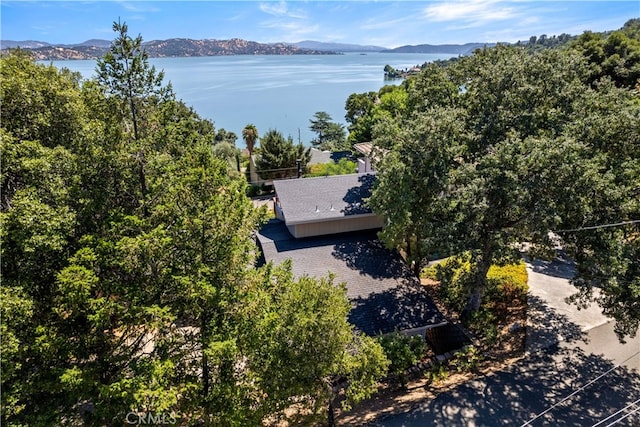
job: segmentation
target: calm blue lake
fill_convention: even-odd
[[[344,106],[349,94],[376,91],[389,82],[383,79],[383,69],[386,64],[402,69],[438,59],[445,59],[456,55],[442,54],[428,54],[348,53],[343,55],[249,56],[178,58],[154,58],[149,61],[165,74],[165,81],[170,81],[178,98],[194,108],[200,116],[214,121],[216,129],[223,128],[238,135],[237,145],[242,148],[241,130],[247,123],[254,123],[261,135],[270,129],[276,129],[298,142],[298,136],[307,145],[314,135],[309,129],[309,121],[315,112],[325,111],[331,115],[334,121],[346,124]],[[95,73],[95,61],[54,61],[53,65],[79,72],[88,79]]]

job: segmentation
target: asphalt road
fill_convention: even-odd
[[[462,385],[421,404],[408,413],[390,416],[376,421],[372,425],[389,427],[412,426],[522,426],[529,422],[531,426],[640,426],[640,336],[624,345],[620,344],[613,333],[612,323],[608,323],[591,330],[579,342],[556,345],[530,355],[505,371],[493,374]],[[621,418],[634,410],[639,411],[625,418]],[[614,354],[613,360],[602,353]]]
[[[371,426],[400,427],[429,426],[593,426],[640,426],[640,334],[624,344],[619,342],[613,331],[613,322],[609,322],[595,306],[580,311],[565,302],[564,298],[574,292],[568,280],[572,274],[572,264],[566,260],[560,259],[552,263],[535,262],[528,264],[530,288],[530,316],[528,350],[526,357],[506,370],[470,381],[420,404],[407,413],[386,416],[373,422]]]

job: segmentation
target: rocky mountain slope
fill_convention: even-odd
[[[143,43],[143,45],[150,57],[185,57],[235,55],[289,55],[312,54],[334,54],[335,52],[297,47],[293,45],[284,43],[266,44],[239,39],[221,40],[198,40],[178,38],[163,40],[155,40]],[[30,41],[20,42],[6,40],[2,42],[2,49],[19,47],[30,50],[36,60],[96,59],[104,55],[108,48],[110,42],[102,40],[91,40],[77,45],[53,45],[43,42]]]

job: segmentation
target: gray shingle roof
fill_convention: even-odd
[[[372,214],[371,210],[364,204],[364,199],[370,196],[375,177],[373,174],[351,174],[333,176],[273,181],[274,185],[287,225],[335,219],[351,215]]]
[[[347,296],[353,304],[349,321],[366,334],[372,335],[436,324],[443,322],[444,318],[423,290],[417,279],[404,263],[397,252],[386,249],[377,238],[375,231],[367,231],[300,239],[293,239],[282,221],[272,220],[260,230],[258,237],[265,259],[278,264],[287,259],[291,258],[294,276],[299,277],[306,275],[319,277],[325,276],[330,272],[335,274],[335,283],[345,282],[347,287]]]
[[[307,165],[330,163],[335,163],[339,162],[343,158],[348,158],[353,156],[350,151],[323,151],[312,147],[310,153],[311,151],[311,159]]]

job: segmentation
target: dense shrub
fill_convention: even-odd
[[[355,162],[351,161],[346,158],[342,158],[338,163],[332,162],[331,163],[315,164],[309,166],[309,173],[304,176],[308,177],[329,176],[336,175],[354,174],[357,170],[357,166]]]
[[[252,185],[248,185],[246,188],[246,193],[248,197],[254,197],[259,195],[261,191],[261,190],[260,186],[253,184]]]
[[[463,254],[448,258],[440,263],[431,267],[425,268],[422,273],[422,277],[431,279],[439,282],[439,296],[447,306],[459,313],[465,308],[472,276],[472,269],[470,256],[467,252]],[[503,304],[511,305],[525,300],[528,289],[528,277],[524,261],[503,266],[492,265],[487,274],[487,287],[483,301],[484,308],[493,307],[497,304]],[[487,314],[477,315],[485,318]]]
[[[437,384],[442,382],[446,380],[449,376],[449,372],[448,365],[439,362],[432,365],[430,370],[425,373],[425,377],[431,382]]]
[[[487,345],[491,345],[495,344],[498,338],[498,330],[497,325],[498,321],[498,317],[493,309],[488,307],[485,304],[480,310],[473,312],[467,322],[467,326],[477,334]]]
[[[439,296],[448,307],[459,313],[464,309],[467,301],[468,291],[468,285],[472,279],[471,274],[471,266],[470,257],[467,253],[459,256],[450,257],[438,264],[423,270],[422,277],[429,278],[440,283],[438,292]]]
[[[500,300],[505,302],[514,301],[524,301],[528,290],[528,276],[524,261],[520,261],[519,263],[502,266],[492,266],[489,270],[487,275],[488,287],[487,295],[490,300]]]
[[[427,348],[426,344],[421,336],[408,336],[396,332],[394,333],[381,336],[377,339],[382,347],[389,362],[390,360],[389,373],[394,374],[402,385],[405,385],[407,380],[405,373],[407,369],[417,364],[420,360],[425,355]]]
[[[471,345],[467,345],[460,350],[456,352],[454,358],[448,363],[453,367],[459,372],[476,371],[480,362],[483,360],[483,356],[475,346]]]

